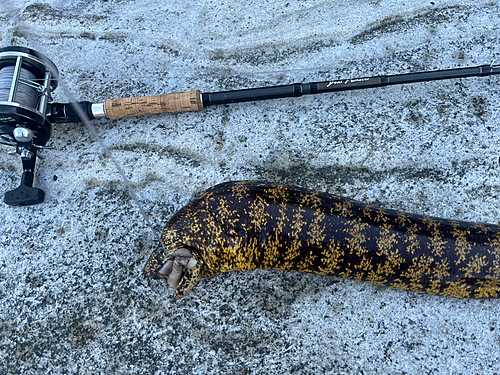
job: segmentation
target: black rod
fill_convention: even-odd
[[[357,90],[385,86],[439,80],[471,77],[474,76],[484,76],[500,74],[500,66],[482,65],[482,66],[424,72],[362,78],[347,79],[301,84],[299,83],[287,85],[267,87],[202,94],[203,106],[273,99],[291,97],[296,97],[304,95],[338,91]]]

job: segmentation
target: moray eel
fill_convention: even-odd
[[[500,297],[500,226],[449,220],[382,209],[333,195],[291,186],[251,181],[241,181],[221,184],[209,189],[173,216],[162,233],[161,246],[152,253],[145,266],[144,277],[168,277],[168,283],[175,288],[174,298],[181,299],[203,278],[214,276],[224,272],[263,269],[298,271],[345,278],[417,292],[455,297],[480,298]]]

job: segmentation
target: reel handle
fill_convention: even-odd
[[[31,145],[24,146],[18,146],[17,151],[21,156],[23,167],[23,171],[20,186],[13,190],[6,192],[4,198],[4,203],[11,206],[26,206],[38,204],[43,202],[45,195],[43,190],[33,187],[35,163],[36,161],[36,148]]]
[[[23,172],[22,181],[19,187],[13,190],[6,192],[4,198],[4,203],[11,206],[26,206],[38,204],[43,203],[45,195],[43,190],[36,188],[32,187],[32,181],[31,184],[23,183],[28,179],[28,174],[32,175],[31,176],[31,181],[33,178],[33,172]]]
[[[203,109],[202,92],[197,90],[187,92],[168,94],[153,96],[122,98],[109,99],[105,101],[104,106],[106,116],[110,119],[118,119],[137,116],[173,112],[178,112],[199,111]]]

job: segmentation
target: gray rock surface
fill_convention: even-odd
[[[142,267],[157,242],[109,158],[83,124],[55,125],[51,142],[57,148],[38,163],[35,184],[46,191],[46,202],[35,207],[0,207],[0,374],[268,374],[500,374],[500,300],[464,300],[422,295],[354,282],[305,274],[265,271],[226,274],[203,281],[180,303],[171,299],[172,291],[163,281],[141,279]],[[256,179],[284,182],[335,193],[387,208],[462,220],[498,223],[500,217],[499,76],[424,83],[261,102],[210,107],[198,113],[168,114],[114,121],[93,121],[97,134],[126,173],[157,233],[173,214],[199,192],[215,184],[229,180]],[[499,1],[297,1],[145,0],[57,1],[6,0],[0,7],[0,44],[37,48],[53,60],[76,100],[101,101],[112,97],[151,95],[195,89],[210,92],[252,87],[470,66],[500,61]],[[8,147],[0,146],[0,184],[3,192],[17,187],[21,171],[20,159],[7,155]],[[69,101],[59,87],[54,94],[55,101]]]

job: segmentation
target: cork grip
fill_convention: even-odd
[[[197,90],[186,92],[161,95],[155,96],[137,97],[109,99],[105,101],[105,108],[106,116],[111,119],[117,119],[136,116],[172,112],[199,111],[203,109],[203,105],[201,91]]]

